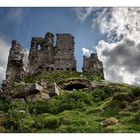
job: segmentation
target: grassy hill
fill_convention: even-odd
[[[87,91],[81,90],[66,91],[62,96],[54,96],[51,100],[47,101],[40,101],[33,103],[29,103],[9,102],[2,98],[0,98],[0,132],[6,132],[37,133],[99,133],[119,133],[123,132],[132,133],[140,132],[140,126],[139,128],[140,120],[140,88],[132,86],[125,84],[110,83],[105,86],[99,87],[94,90]],[[78,73],[72,72],[71,73],[65,72],[60,72],[58,73],[45,73],[29,77],[17,83],[12,83],[14,88],[19,87],[24,84],[33,82],[38,79],[43,79],[52,82],[58,83],[64,80],[76,78],[80,78],[82,73]],[[102,121],[113,117],[119,121],[114,125],[110,125],[106,127],[101,125]],[[82,78],[86,78],[90,81],[102,82],[102,79],[96,75],[94,76],[89,74],[87,75],[83,75]]]

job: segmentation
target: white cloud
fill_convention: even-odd
[[[83,55],[87,57],[90,57],[91,53],[92,53],[94,52],[90,50],[85,48],[82,48]]]
[[[5,73],[7,65],[8,57],[10,46],[9,44],[2,39],[0,39],[0,84],[1,82],[1,81],[5,79]]]
[[[140,44],[136,44],[134,41],[127,38],[124,38],[121,42],[113,43],[109,43],[104,41],[100,41],[98,44],[97,49],[98,56],[101,61],[103,62],[104,66],[105,79],[109,81],[116,82],[128,83],[134,85],[140,85],[140,70],[139,72],[140,66]]]
[[[105,8],[99,13],[97,13],[96,18],[93,19],[93,22],[92,27],[95,27],[95,25],[98,25],[100,29],[101,33],[106,33],[107,35],[107,40],[110,41],[114,41],[122,39],[123,37],[127,37],[135,41],[135,42],[139,40],[140,38],[139,31],[140,33],[140,8]]]
[[[117,82],[122,82],[131,84],[136,85],[140,85],[140,70],[139,72],[140,66],[140,34],[140,8],[113,8],[109,9],[104,9],[96,19],[97,23],[96,22],[95,24],[95,19],[93,20],[94,24],[91,26],[94,27],[98,23],[101,33],[106,33],[107,37],[106,38],[107,42],[103,41],[99,41],[97,48],[97,51],[99,58],[103,63],[104,67],[105,79],[110,81]]]
[[[76,14],[78,18],[81,22],[85,21],[88,16],[96,9],[91,7],[89,8],[90,7],[86,8],[72,8],[72,12],[73,10]]]

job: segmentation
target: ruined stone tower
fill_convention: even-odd
[[[20,43],[15,40],[12,41],[12,46],[9,53],[8,62],[6,74],[6,81],[9,82],[22,79],[26,74],[27,72],[27,67],[28,63],[27,56],[24,49],[21,47]]]
[[[98,59],[97,53],[92,53],[90,57],[83,56],[83,69],[82,67],[83,72],[91,73],[95,73],[99,74],[103,79],[104,77],[103,70],[103,66],[102,62]]]
[[[76,62],[74,54],[74,46],[75,42],[74,41],[74,37],[70,34],[56,34],[57,37],[55,50],[54,63],[54,70],[58,71],[56,70],[71,71],[76,71]]]

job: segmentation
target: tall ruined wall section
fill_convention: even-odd
[[[28,62],[27,55],[25,51],[21,46],[20,43],[15,40],[12,41],[12,46],[9,52],[8,63],[6,73],[6,80],[8,83],[15,80],[20,80],[25,77],[28,72],[27,68],[28,66]]]
[[[83,69],[82,67],[83,72],[92,73],[96,73],[100,75],[100,76],[104,78],[103,70],[103,66],[102,62],[98,59],[97,53],[92,53],[90,57],[83,56]]]
[[[56,34],[57,37],[55,50],[54,63],[54,70],[59,71],[59,70],[70,71],[76,71],[76,62],[74,54],[74,46],[75,42],[74,41],[74,37],[70,34]]]
[[[38,73],[40,71],[45,70],[43,69],[53,63],[54,59],[54,46],[53,48],[54,37],[52,33],[47,33],[45,36],[45,38],[37,37],[33,37],[31,41],[31,47],[29,55],[30,70],[30,74]]]

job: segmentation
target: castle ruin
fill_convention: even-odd
[[[88,83],[88,80],[85,81],[84,79],[67,82],[62,83],[62,85],[57,85],[54,80],[54,83],[49,82],[41,79],[33,82],[34,83],[27,83],[13,89],[13,88],[12,84],[16,83],[21,80],[22,80],[28,76],[31,76],[35,74],[39,74],[45,71],[49,73],[49,72],[66,71],[77,71],[76,68],[76,62],[74,54],[75,46],[74,38],[75,37],[70,34],[56,34],[56,44],[54,44],[54,36],[51,32],[47,32],[44,38],[40,37],[33,37],[31,41],[31,47],[29,52],[29,56],[27,56],[26,52],[22,47],[18,41],[14,40],[12,41],[12,45],[10,50],[9,53],[7,69],[6,74],[6,79],[7,80],[3,81],[2,86],[0,92],[0,96],[4,97],[8,100],[19,100],[20,102],[24,101],[25,102],[33,102],[44,99],[47,100],[56,95],[60,95],[62,90],[71,90],[76,89],[87,88],[91,86],[91,83]],[[89,73],[93,75],[97,72],[103,79],[103,69],[102,62],[99,61],[96,53],[92,53],[90,57],[83,56],[83,73]]]
[[[68,70],[72,71],[76,71],[76,62],[74,54],[74,37],[70,34],[56,34],[57,37],[56,42],[56,46],[54,46],[54,35],[51,33],[47,33],[45,36],[45,38],[37,37],[33,37],[31,43],[31,47],[29,55],[29,59],[30,71],[31,74],[38,73],[38,72],[43,70],[48,71],[64,71]]]
[[[7,67],[6,76],[6,81],[14,81],[19,79],[23,79],[25,76],[40,73],[44,71],[55,71],[53,72],[60,71],[76,71],[76,62],[74,54],[74,48],[75,50],[74,44],[75,44],[73,35],[66,33],[60,34],[56,34],[56,44],[54,44],[54,36],[51,32],[46,33],[46,34],[44,38],[40,37],[33,37],[31,41],[31,46],[28,58],[25,52],[25,50],[21,47],[20,43],[15,40],[12,41],[12,46],[9,53],[8,63]],[[103,74],[103,69],[102,62],[99,61],[96,53],[92,53],[90,57],[83,56],[83,69],[82,67],[83,72],[89,73],[93,73],[95,72],[99,74],[100,76],[104,77]]]

